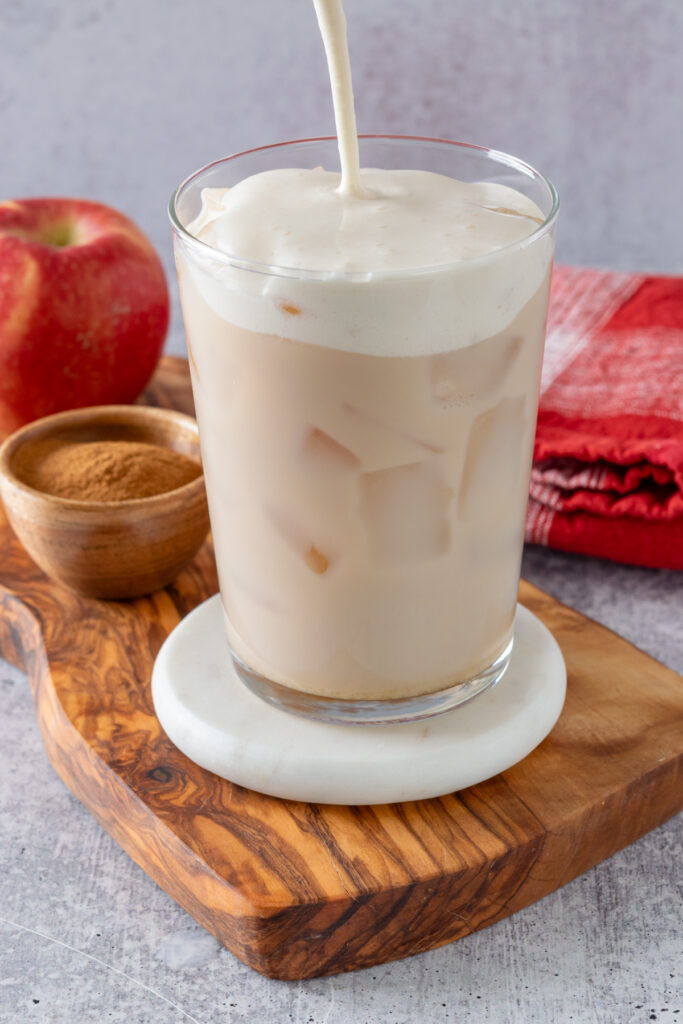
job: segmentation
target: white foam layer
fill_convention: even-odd
[[[552,242],[546,236],[527,246],[514,246],[543,223],[543,214],[529,198],[506,186],[488,183],[464,183],[432,172],[363,170],[362,181],[369,198],[339,195],[339,175],[321,170],[281,169],[249,177],[230,189],[204,189],[201,214],[188,227],[189,232],[228,256],[271,267],[288,268],[270,273],[240,268],[193,249],[186,254],[195,284],[211,308],[222,318],[242,328],[344,350],[377,355],[426,355],[462,347],[503,331],[543,284],[551,262]]]

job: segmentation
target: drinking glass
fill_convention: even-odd
[[[243,683],[260,697],[291,712],[333,722],[384,723],[424,718],[462,704],[500,679],[510,660],[558,203],[554,186],[526,163],[502,153],[453,141],[375,135],[359,137],[361,167],[432,170],[461,180],[505,184],[533,199],[543,215],[527,237],[486,256],[441,265],[368,273],[298,269],[254,263],[238,252],[227,254],[187,231],[200,210],[203,189],[231,187],[249,175],[284,167],[335,169],[338,159],[336,138],[309,139],[253,149],[212,163],[189,177],[174,193],[169,207],[224,617],[232,660]]]

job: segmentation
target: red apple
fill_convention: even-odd
[[[0,202],[0,434],[10,432],[25,422],[60,410],[88,405],[132,402],[139,395],[157,364],[168,327],[169,299],[163,267],[149,240],[130,220],[112,208],[90,201],[66,198],[38,198]]]

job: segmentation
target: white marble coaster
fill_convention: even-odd
[[[300,718],[267,704],[247,689],[237,677],[230,659],[220,600],[217,594],[198,607],[173,630],[162,646],[153,669],[152,686],[154,706],[163,729],[179,749],[200,766],[244,787],[274,796],[310,802],[352,805],[407,801],[438,796],[476,784],[508,768],[526,756],[547,736],[561,713],[566,689],[566,671],[561,651],[548,629],[527,609],[518,605],[513,653],[508,670],[497,685],[463,705],[441,715],[413,723],[378,726],[332,725]]]

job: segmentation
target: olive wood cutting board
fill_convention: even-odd
[[[523,582],[519,598],[554,632],[568,665],[568,691],[565,709],[552,734],[525,760],[491,780],[449,796],[412,803],[366,807],[345,807],[287,802],[240,788],[194,765],[169,742],[154,715],[150,691],[151,666],[163,640],[184,615],[218,589],[210,542],[170,588],[131,602],[102,602],[80,598],[45,577],[30,561],[0,513],[0,652],[29,673],[41,733],[49,758],[63,781],[132,858],[185,909],[248,965],[273,978],[298,979],[364,967],[436,947],[491,924],[541,898],[669,818],[682,807],[683,687],[680,677],[611,632]],[[166,357],[146,395],[148,402],[192,411],[186,362]]]

